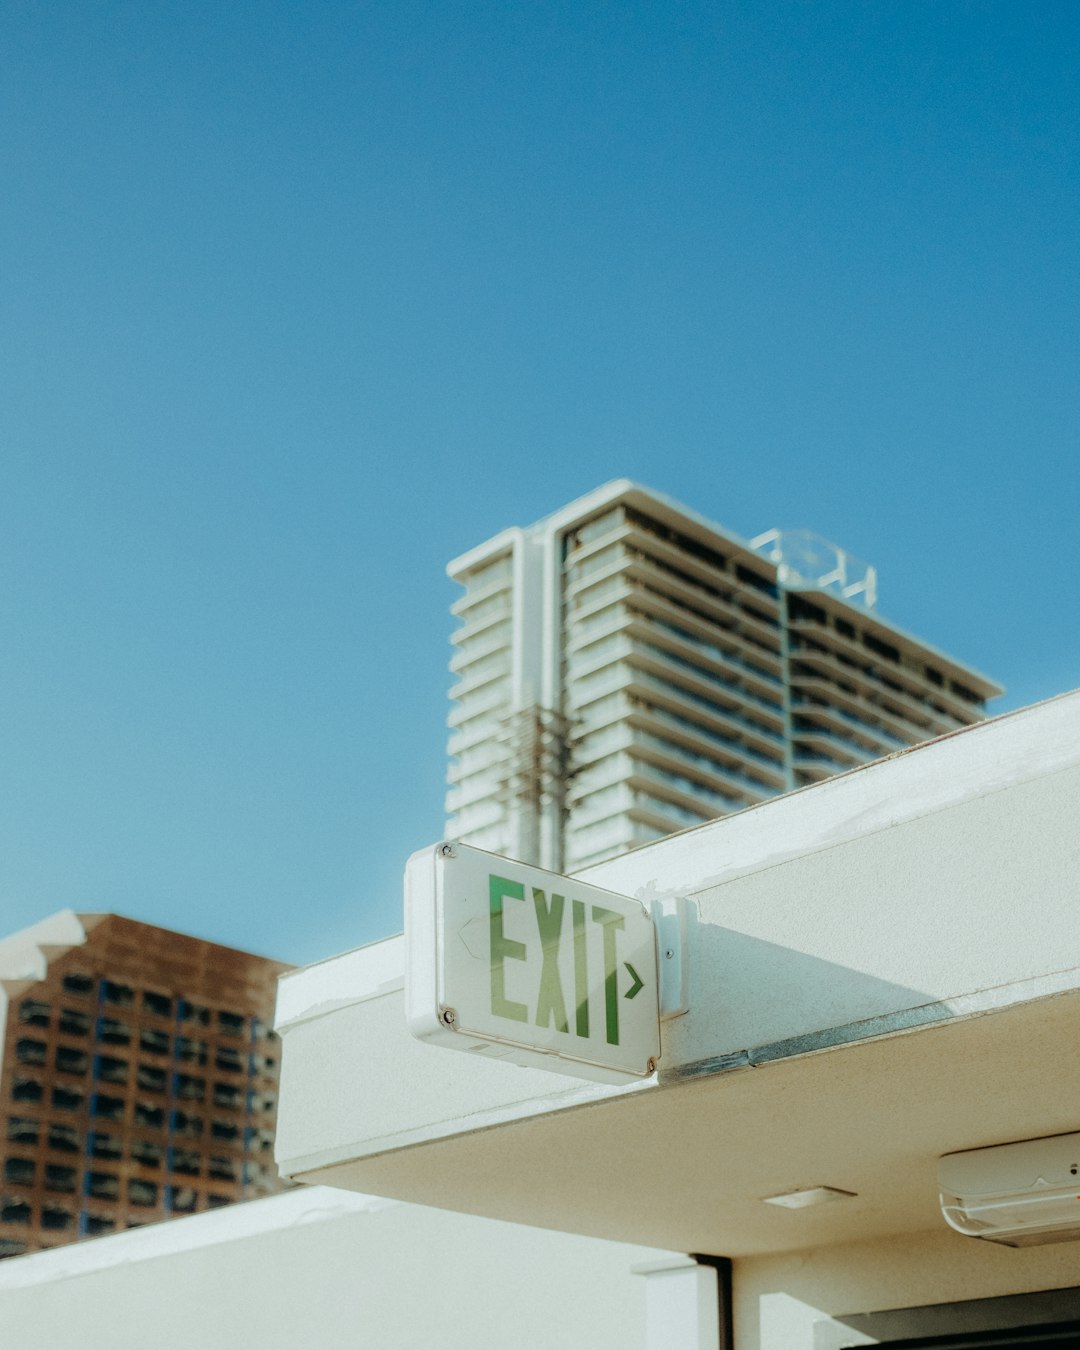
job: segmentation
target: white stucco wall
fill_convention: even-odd
[[[737,1261],[734,1268],[734,1321],[736,1350],[814,1350],[814,1325],[844,1315],[1006,1296],[1080,1285],[1080,1243],[1017,1250],[972,1240],[941,1230],[908,1238],[846,1244]],[[1073,1316],[1080,1316],[1080,1295]]]
[[[802,1037],[806,1048],[883,1033],[860,1023],[929,1009],[905,1024],[970,1015],[1075,987],[1080,977],[1080,858],[1075,849],[1075,821],[1080,818],[1080,694],[1071,694],[938,741],[589,869],[583,879],[647,901],[689,896],[690,1010],[664,1027],[661,1076],[671,1080],[738,1055],[798,1053],[783,1044]],[[342,958],[341,998],[326,999],[337,962],[285,978],[278,1020],[284,1043],[277,1154],[284,1171],[297,1176],[336,1162],[654,1087],[604,1088],[540,1070],[524,1070],[416,1043],[405,1030],[400,984],[384,976],[375,988],[355,981],[349,956]],[[400,941],[386,943],[383,967],[403,971]]]
[[[1070,767],[770,865],[695,892],[696,926],[690,946],[693,1003],[691,1013],[672,1024],[665,1052],[679,1066],[709,1055],[724,1055],[1072,969],[1080,963],[1080,859],[1071,843],[1080,815],[1080,767]]]
[[[534,1350],[645,1350],[646,1283],[631,1267],[670,1259],[671,1253],[596,1241],[378,1200],[323,1188],[309,1189],[0,1263],[0,1340],[5,1345],[74,1350],[108,1346],[110,1350],[187,1350],[194,1345],[211,1350],[358,1350],[414,1350],[425,1345],[447,1350],[500,1350],[514,1344]]]

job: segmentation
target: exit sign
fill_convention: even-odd
[[[641,902],[453,841],[420,851],[408,861],[405,878],[406,1012],[410,1032],[421,1040],[600,1081],[621,1082],[649,1077],[660,1054],[657,943],[653,921]]]

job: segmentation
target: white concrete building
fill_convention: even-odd
[[[520,1345],[533,1350],[561,1350],[580,1345],[598,1350],[644,1350],[650,1287],[632,1268],[671,1266],[673,1279],[697,1278],[691,1263],[660,1253],[357,1195],[341,1190],[315,1187],[0,1263],[0,1327],[4,1345],[60,1350],[249,1350],[413,1350],[424,1346],[468,1350]]]
[[[606,862],[586,872],[587,881],[661,905],[685,898],[689,1010],[663,1024],[658,1073],[630,1086],[607,1086],[418,1042],[405,1029],[403,941],[396,937],[287,975],[281,984],[277,1022],[284,1050],[277,1146],[280,1169],[304,1185],[283,1196],[0,1263],[0,1324],[11,1340],[61,1350],[179,1346],[404,1350],[426,1344],[485,1350],[841,1350],[842,1346],[1054,1348],[1080,1344],[1080,1241],[1014,1248],[959,1234],[944,1221],[937,1175],[941,1157],[1080,1132],[1080,1072],[1074,1050],[1080,1023],[1080,692],[982,724]],[[1015,1184],[1037,1211],[1053,1182],[1035,1172]]]
[[[767,533],[749,543],[660,495],[623,480],[611,482],[526,529],[507,529],[449,564],[448,573],[465,588],[455,612],[447,835],[510,857],[569,872],[977,721],[1000,686],[877,617],[875,571],[805,532]]]
[[[396,938],[284,978],[277,1021],[284,1049],[278,1162],[294,1178],[602,1240],[714,1257],[718,1265],[667,1285],[666,1316],[638,1329],[649,1349],[826,1350],[869,1343],[959,1344],[946,1334],[971,1333],[966,1345],[1080,1343],[1080,1246],[1074,1241],[1015,1250],[955,1233],[943,1219],[936,1172],[941,1155],[1075,1132],[1080,1128],[1080,1070],[1073,1049],[1080,1024],[1080,693],[977,726],[591,868],[586,880],[646,900],[687,896],[690,1008],[664,1026],[659,1073],[643,1083],[614,1088],[418,1043],[405,1031],[402,1001],[403,949]],[[838,1194],[828,1203],[786,1209],[771,1200],[823,1188]],[[729,1291],[730,1329],[701,1289],[710,1279]],[[506,1328],[515,1343],[530,1344],[527,1327]]]

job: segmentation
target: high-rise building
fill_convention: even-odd
[[[447,833],[484,848],[561,871],[576,870],[640,844],[749,806],[977,721],[1001,686],[877,616],[875,570],[807,532],[769,532],[747,542],[661,495],[621,479],[607,484],[528,528],[509,528],[450,563],[448,573],[465,591],[452,607],[455,617]]]
[[[113,915],[60,912],[0,943],[0,1257],[224,1205],[281,1189],[273,1157],[279,1051],[271,1028],[280,963]]]

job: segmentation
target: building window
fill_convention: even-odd
[[[201,1135],[203,1130],[203,1121],[201,1117],[189,1114],[179,1110],[174,1110],[171,1115],[170,1126],[175,1134],[197,1137]]]
[[[195,1212],[197,1201],[197,1194],[194,1188],[185,1186],[168,1187],[167,1208],[176,1213],[191,1213]]]
[[[215,1060],[215,1067],[220,1071],[236,1073],[242,1073],[245,1069],[244,1061],[239,1051],[231,1047],[221,1046],[216,1049]]]
[[[267,1128],[248,1127],[245,1131],[245,1147],[252,1152],[272,1150],[274,1141],[273,1131]]]
[[[51,1123],[48,1128],[47,1142],[50,1149],[71,1153],[78,1153],[81,1149],[81,1136],[77,1130],[71,1126],[58,1123]]]
[[[164,1126],[165,1120],[165,1113],[163,1108],[136,1101],[134,1112],[135,1124],[152,1128],[160,1128]]]
[[[239,1088],[228,1084],[215,1082],[213,1086],[213,1103],[218,1106],[238,1108],[242,1105],[242,1094]]]
[[[165,1018],[171,1018],[173,1014],[173,1006],[172,999],[167,996],[150,991],[144,991],[142,997],[143,1009],[154,1015]]]
[[[203,1006],[191,1003],[186,1000],[180,999],[178,1015],[181,1021],[192,1021],[202,1026],[209,1026],[211,1018],[210,1010]]]
[[[71,1193],[75,1191],[76,1185],[76,1168],[69,1166],[47,1163],[45,1167],[45,1189],[52,1192]]]
[[[48,1027],[50,1020],[50,1010],[48,1004],[37,1000],[27,999],[21,1003],[19,1011],[19,1020],[24,1024],[43,1028]]]
[[[60,1015],[59,1030],[66,1035],[81,1036],[89,1033],[91,1022],[89,1015],[69,1008],[63,1008]]]
[[[130,1154],[133,1160],[146,1167],[156,1168],[160,1166],[163,1155],[162,1147],[158,1144],[149,1141],[135,1140],[130,1144]]]
[[[121,1140],[117,1137],[100,1133],[93,1133],[90,1137],[90,1143],[89,1152],[92,1157],[102,1160],[119,1160],[122,1155]]]
[[[52,1090],[52,1104],[54,1108],[62,1110],[81,1110],[85,1099],[83,1091],[77,1087],[70,1087],[62,1085],[55,1085]]]
[[[122,1120],[124,1115],[124,1099],[100,1093],[96,1093],[92,1099],[91,1108],[91,1115],[112,1120]]]
[[[113,1231],[116,1225],[114,1219],[105,1215],[86,1214],[84,1222],[85,1233],[90,1236],[101,1235]]]
[[[212,1156],[209,1161],[208,1174],[211,1179],[234,1181],[238,1181],[238,1175],[236,1165],[230,1158],[223,1156]]]
[[[20,1038],[16,1044],[16,1058],[18,1062],[30,1065],[44,1065],[46,1061],[46,1042],[28,1038]]]
[[[164,1092],[166,1088],[167,1078],[165,1070],[144,1065],[139,1065],[137,1072],[137,1083],[140,1088],[152,1092]]]
[[[63,988],[66,993],[82,996],[89,996],[93,991],[93,977],[83,973],[73,971],[66,973],[63,977]]]
[[[230,1141],[238,1139],[240,1131],[238,1125],[232,1121],[215,1119],[211,1123],[211,1134],[214,1139]]]
[[[119,1195],[119,1181],[116,1175],[95,1171],[89,1171],[86,1177],[86,1194],[92,1197],[104,1199],[117,1199]]]
[[[17,1077],[13,1080],[12,1091],[12,1101],[38,1102],[42,1100],[44,1093],[43,1084],[28,1078]]]
[[[178,1072],[175,1076],[175,1092],[177,1096],[183,1099],[202,1100],[205,1095],[206,1084],[203,1078]]]
[[[134,1005],[134,991],[130,986],[106,980],[103,983],[103,997],[104,1001],[119,1007],[129,1007]]]
[[[228,1011],[220,1010],[217,1015],[218,1024],[222,1033],[234,1036],[241,1037],[244,1033],[245,1019],[243,1015]]]
[[[128,1200],[133,1206],[150,1207],[157,1205],[158,1195],[158,1188],[156,1183],[138,1178],[131,1178],[128,1183]]]
[[[31,1216],[31,1205],[26,1201],[22,1199],[4,1197],[0,1202],[0,1222],[29,1225]]]
[[[55,1065],[58,1071],[80,1075],[85,1074],[89,1065],[89,1055],[84,1051],[61,1045],[56,1047],[55,1058]]]
[[[102,1018],[99,1023],[98,1032],[98,1038],[101,1042],[112,1045],[120,1045],[125,1046],[129,1044],[131,1039],[131,1030],[128,1025],[118,1020],[110,1018]]]
[[[39,1137],[39,1122],[33,1119],[18,1117],[8,1117],[8,1142],[30,1145],[36,1145]]]
[[[150,1028],[142,1028],[140,1032],[140,1046],[143,1051],[163,1055],[169,1053],[170,1041],[167,1033]]]
[[[41,1212],[41,1221],[43,1229],[51,1231],[62,1231],[68,1229],[73,1224],[73,1216],[71,1212],[56,1206],[44,1205]]]
[[[199,1175],[201,1159],[197,1152],[175,1148],[171,1151],[170,1170],[175,1173],[186,1175]]]
[[[894,663],[900,663],[900,652],[895,646],[879,639],[874,635],[869,633],[863,633],[863,643],[866,648]]]
[[[207,1061],[207,1042],[181,1035],[176,1041],[176,1057],[185,1063],[194,1063],[200,1066],[205,1065]]]
[[[6,1160],[4,1166],[4,1179],[7,1183],[32,1185],[35,1179],[36,1170],[34,1160],[12,1157]]]
[[[128,1062],[122,1059],[105,1055],[99,1055],[95,1064],[96,1077],[111,1084],[124,1085],[128,1082]]]

